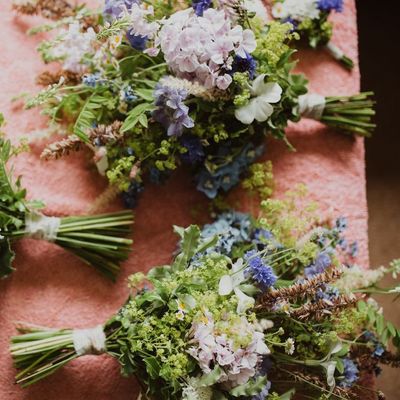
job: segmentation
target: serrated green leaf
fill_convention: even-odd
[[[205,375],[204,375],[197,381],[196,386],[201,387],[206,387],[211,386],[216,383],[217,383],[220,378],[224,372],[220,366],[216,366],[211,372]]]
[[[260,393],[267,383],[267,378],[266,376],[262,376],[252,380],[248,381],[247,383],[236,387],[229,392],[230,395],[234,397],[248,396],[252,396],[256,395]]]
[[[295,389],[294,388],[292,389],[280,396],[280,400],[291,400],[295,393]]]
[[[182,239],[181,242],[181,252],[176,258],[173,265],[174,270],[182,270],[186,268],[190,260],[194,255],[199,245],[200,237],[200,231],[199,227],[195,225],[192,225],[187,228],[182,230],[182,228],[174,226],[174,231],[180,235]]]
[[[15,253],[11,248],[10,241],[7,239],[3,239],[1,240],[0,241],[0,278],[5,278],[11,274],[15,269],[11,266],[15,258]]]
[[[199,245],[196,250],[196,254],[199,254],[204,252],[209,248],[213,247],[214,246],[218,243],[218,236],[216,235],[210,238],[203,239]]]

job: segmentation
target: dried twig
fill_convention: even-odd
[[[344,272],[338,268],[331,268],[320,274],[296,284],[278,289],[273,289],[266,293],[260,298],[259,303],[256,307],[256,309],[268,308],[274,305],[277,301],[284,300],[299,299],[314,295],[315,295],[316,291],[324,285],[336,281]]]
[[[74,7],[64,0],[15,0],[13,4],[13,9],[21,13],[29,15],[41,15],[46,18],[56,20],[72,16],[76,13],[75,12]]]
[[[56,84],[61,80],[59,79],[64,79],[64,84],[70,84],[74,85],[80,83],[82,79],[82,74],[69,71],[65,70],[61,70],[54,73],[49,71],[42,72],[36,79],[36,83],[40,85],[45,86]]]
[[[111,125],[100,125],[97,127],[92,129],[88,132],[88,136],[91,142],[96,145],[105,145],[109,143],[116,142],[122,140],[124,136],[124,132],[121,132],[122,122],[118,121],[114,121]]]
[[[80,138],[75,135],[71,135],[66,138],[56,142],[50,144],[42,151],[41,158],[45,160],[52,160],[57,159],[69,154],[71,152],[75,152],[81,150],[83,143]]]
[[[358,300],[356,296],[342,295],[334,299],[330,300],[321,299],[315,302],[305,304],[300,307],[289,312],[291,316],[297,319],[302,320],[310,318],[318,320],[331,315],[343,309],[354,305]]]
[[[87,211],[88,215],[96,214],[103,211],[106,208],[110,205],[121,192],[121,191],[117,186],[113,185],[109,185],[104,192],[100,194],[93,203]]]

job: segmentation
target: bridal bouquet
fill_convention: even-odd
[[[316,48],[322,46],[337,60],[350,71],[354,66],[353,61],[348,57],[336,46],[330,41],[332,36],[333,28],[333,24],[328,21],[329,16],[332,11],[339,12],[343,12],[343,0],[274,0],[272,11],[273,18],[292,23],[293,31],[298,33],[301,39],[305,42],[312,48]]]
[[[132,213],[127,211],[98,215],[65,217],[61,218],[44,215],[40,210],[44,205],[38,201],[27,201],[26,196],[26,191],[22,186],[19,178],[14,181],[12,177],[12,170],[7,168],[7,163],[12,156],[18,153],[19,149],[12,146],[10,142],[0,137],[0,277],[7,277],[13,270],[12,265],[15,255],[11,247],[12,242],[24,237],[53,242],[73,253],[87,264],[91,265],[110,278],[114,279],[119,271],[119,263],[127,258],[133,241],[124,237],[129,234],[133,219]]]
[[[35,31],[55,29],[58,33],[54,39],[41,44],[39,48],[45,62],[57,61],[62,64],[58,72],[44,72],[38,81],[48,87],[27,102],[28,107],[41,106],[60,132],[63,128],[69,136],[49,145],[43,152],[43,159],[55,159],[86,147],[93,152],[95,163],[100,174],[107,176],[113,193],[121,192],[127,206],[134,207],[146,181],[161,183],[180,165],[187,165],[192,171],[198,189],[210,198],[229,190],[238,183],[241,176],[262,152],[265,135],[270,134],[289,143],[284,133],[289,121],[297,122],[302,118],[312,118],[344,132],[368,136],[376,126],[371,122],[374,111],[370,93],[330,97],[307,93],[307,82],[304,76],[291,73],[294,64],[290,60],[293,53],[287,43],[295,36],[290,23],[271,22],[268,26],[240,1],[144,2],[133,0],[106,0],[103,12],[92,12],[83,7],[75,9],[59,7],[59,19]],[[35,1],[37,7],[29,11],[44,13],[46,1]],[[17,10],[29,12],[20,1]]]
[[[19,370],[15,380],[24,387],[33,384],[73,360],[84,355],[105,353],[119,360],[124,376],[135,374],[142,386],[141,399],[205,400],[218,399],[290,399],[294,393],[316,399],[358,399],[363,390],[363,377],[379,372],[379,363],[399,366],[399,357],[387,350],[390,339],[399,349],[400,343],[400,330],[385,322],[380,308],[374,300],[365,298],[364,293],[399,293],[399,288],[385,290],[377,287],[377,283],[385,273],[400,273],[400,262],[396,261],[388,268],[365,270],[352,264],[356,249],[354,243],[349,245],[343,234],[347,221],[340,217],[334,224],[320,223],[311,205],[300,208],[292,196],[282,200],[267,200],[262,202],[262,212],[256,221],[245,214],[227,211],[213,223],[202,227],[174,228],[180,237],[179,253],[171,264],[154,268],[146,275],[138,272],[129,279],[132,295],[117,314],[104,324],[90,329],[50,329],[27,326],[19,326],[21,335],[12,338],[11,352],[15,365]]]

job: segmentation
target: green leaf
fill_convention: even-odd
[[[220,366],[216,366],[211,372],[205,375],[204,375],[197,381],[196,386],[201,387],[206,387],[211,386],[218,382],[218,381],[224,372]]]
[[[141,88],[139,89],[135,89],[135,94],[136,94],[141,98],[147,101],[152,102],[154,101],[154,94],[153,96],[154,90],[152,89],[147,89]]]
[[[176,258],[173,265],[174,270],[182,270],[186,268],[190,260],[194,255],[199,245],[200,237],[200,231],[199,227],[195,225],[192,225],[185,229],[180,227],[174,226],[174,230],[181,238],[181,252]]]
[[[291,400],[295,393],[295,389],[294,388],[280,396],[280,400]]]
[[[218,242],[218,237],[216,234],[215,236],[202,240],[196,250],[196,254],[205,252],[208,248],[215,246]]]
[[[396,335],[396,329],[392,323],[391,322],[387,322],[387,327],[388,331],[392,337],[395,337]]]
[[[171,267],[168,265],[165,266],[155,267],[150,270],[147,275],[147,276],[149,279],[153,279],[158,281],[170,276],[170,273]]]
[[[3,126],[3,125],[5,121],[5,119],[3,113],[0,113],[0,127]]]
[[[367,305],[365,301],[360,301],[357,303],[357,307],[360,312],[365,312],[367,309]]]
[[[143,115],[147,112],[154,110],[154,106],[152,104],[148,103],[143,103],[139,104],[130,111],[121,128],[121,132],[125,132],[130,130],[133,129],[141,120],[142,122],[142,126],[144,121],[142,115]],[[146,121],[147,123],[147,119],[146,117]]]
[[[86,101],[79,114],[74,125],[73,132],[77,136],[86,143],[90,142],[89,141],[86,131],[93,127],[93,123],[97,121],[97,117],[96,113],[101,107],[107,103],[108,99],[94,92]]]
[[[142,359],[145,363],[146,365],[146,370],[150,377],[150,378],[155,379],[157,379],[159,376],[160,368],[161,368],[156,358],[154,357],[147,357]]]
[[[10,241],[7,239],[2,239],[4,240],[0,240],[0,278],[4,278],[8,276],[15,270],[12,266],[12,263],[15,258],[15,252],[11,250]]]
[[[230,395],[234,397],[249,396],[253,396],[259,394],[265,386],[267,382],[267,377],[265,376],[263,377],[259,377],[255,379],[257,380],[251,380],[247,382],[248,383],[236,387],[229,392]]]

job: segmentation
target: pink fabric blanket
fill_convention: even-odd
[[[75,361],[44,381],[26,389],[21,389],[13,383],[15,371],[8,350],[8,338],[15,333],[15,321],[31,322],[42,326],[83,328],[100,324],[115,312],[127,297],[126,277],[135,271],[145,271],[152,266],[168,262],[177,242],[171,228],[173,224],[185,226],[193,222],[205,222],[204,216],[193,219],[193,205],[206,209],[207,202],[201,194],[195,191],[188,175],[181,170],[162,187],[147,187],[136,211],[136,223],[134,229],[134,249],[129,261],[123,265],[122,272],[116,284],[111,283],[71,255],[54,245],[30,240],[22,240],[14,246],[17,252],[16,271],[10,279],[0,282],[0,398],[10,400],[45,400],[49,399],[66,400],[136,400],[137,386],[134,378],[121,378],[117,361],[105,355],[99,357],[87,356]],[[348,216],[350,224],[348,240],[359,240],[360,250],[359,263],[368,266],[367,237],[367,211],[365,185],[364,145],[362,140],[327,131],[321,124],[309,120],[289,128],[289,137],[298,152],[289,152],[283,143],[269,140],[266,158],[273,160],[278,196],[300,181],[308,186],[311,198],[320,201],[322,212],[328,217]],[[38,90],[34,83],[35,76],[44,69],[35,49],[42,37],[28,37],[25,33],[28,28],[37,24],[40,19],[15,15],[11,10],[11,1],[0,1],[0,109],[9,121],[5,131],[13,140],[47,125],[37,110],[24,111],[19,102],[12,103],[11,98],[23,92],[34,92]],[[80,154],[55,162],[43,162],[39,160],[40,144],[29,154],[21,155],[15,163],[16,172],[22,175],[30,197],[45,200],[48,214],[64,215],[84,212],[107,185]],[[357,66],[351,74],[345,70],[322,51],[307,50],[300,53],[299,71],[305,72],[311,82],[311,91],[326,95],[353,94],[359,90],[359,72]],[[355,1],[347,0],[344,14],[334,15],[335,29],[334,42],[340,45],[349,56],[357,61],[357,34]],[[236,192],[245,210],[247,202],[242,193]]]

